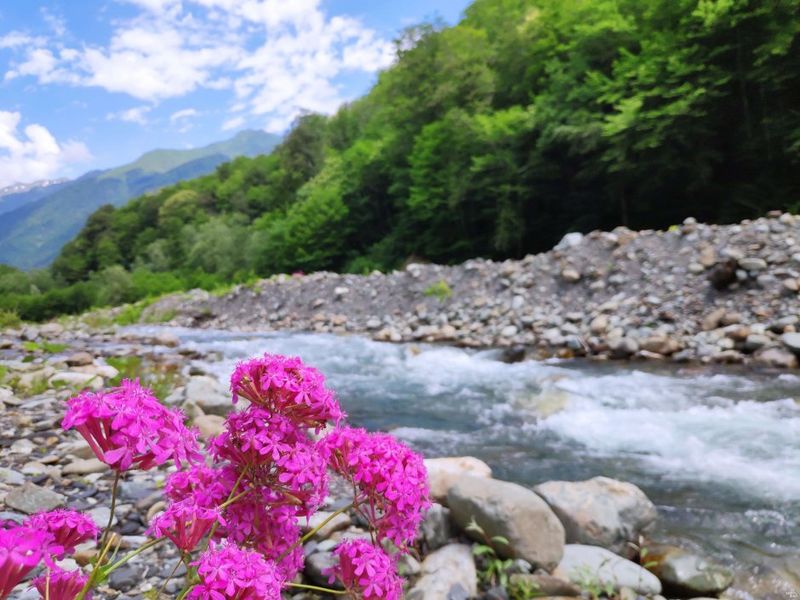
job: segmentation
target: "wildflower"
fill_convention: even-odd
[[[302,534],[297,521],[298,508],[283,505],[275,506],[270,504],[270,492],[262,489],[261,493],[250,494],[243,499],[232,504],[225,509],[226,526],[218,528],[218,535],[243,547],[251,547],[267,559],[276,561],[282,556],[276,567],[283,580],[291,580],[303,567],[304,558],[302,545],[298,543]]]
[[[414,540],[425,512],[430,504],[426,470],[421,456],[415,453],[388,434],[368,433],[362,429],[343,428],[332,431],[320,443],[322,452],[334,471],[351,481],[360,493],[355,501],[360,504],[381,540],[387,538],[401,548]]]
[[[190,497],[184,500],[170,504],[167,509],[154,518],[148,532],[156,537],[168,537],[181,551],[188,552],[194,550],[203,537],[210,531],[215,522],[225,523],[218,509],[204,507],[195,503],[193,498]]]
[[[42,597],[51,600],[74,600],[83,588],[89,578],[79,571],[65,571],[57,567],[52,567],[44,574],[34,579],[32,583],[34,587],[38,590]],[[90,600],[92,595],[90,590],[85,597]]]
[[[241,397],[276,414],[281,414],[290,419],[299,426],[320,429],[329,421],[340,422],[345,416],[332,392],[325,387],[323,375],[314,368],[306,366],[299,358],[265,354],[265,356],[238,363],[231,377],[231,388],[234,404]]]
[[[47,550],[58,558],[62,558],[66,555],[74,552],[76,545],[87,541],[96,539],[100,529],[95,523],[93,519],[77,511],[64,509],[58,509],[52,511],[38,513],[30,517],[24,524],[30,529],[48,532],[53,536],[53,541]]]
[[[219,545],[212,545],[195,563],[201,583],[193,589],[187,598],[217,600],[231,599],[244,600],[280,600],[280,593],[283,582],[274,564],[267,561],[256,551],[242,549],[234,545],[224,543]]]
[[[183,414],[178,410],[168,410],[146,389],[136,381],[124,380],[120,386],[108,392],[93,393],[87,392],[70,399],[62,425],[66,429],[76,428],[86,440],[99,459],[118,471],[124,471],[133,466],[146,470],[172,459],[179,465],[185,462],[191,462],[199,457],[195,432],[185,427]]]
[[[24,525],[20,526],[0,524],[0,599],[6,598],[12,590],[40,561],[44,556],[45,551],[54,538],[49,532],[30,528]]]
[[[283,495],[283,502],[298,506],[303,506],[307,513],[313,512],[321,504],[327,492],[326,463],[314,442],[288,418],[257,406],[251,406],[244,411],[229,415],[226,421],[226,430],[211,442],[211,453],[218,459],[229,460],[240,470],[246,469],[246,478],[252,485],[268,487]]]
[[[191,497],[194,503],[201,507],[212,508],[225,502],[233,490],[238,476],[233,466],[226,465],[221,467],[211,467],[202,463],[193,463],[185,470],[173,472],[168,476],[165,486],[165,496],[175,502]]]
[[[399,600],[402,596],[402,579],[398,576],[395,564],[391,557],[381,548],[361,539],[348,539],[339,544],[334,551],[334,555],[338,558],[338,563],[328,571],[331,584],[338,578],[352,597],[358,600]]]

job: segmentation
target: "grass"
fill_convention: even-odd
[[[62,352],[68,348],[67,344],[54,343],[45,341],[40,343],[33,341],[25,341],[22,345],[25,352],[34,353],[40,351],[50,354],[54,354]]]
[[[435,297],[441,302],[442,302],[452,297],[453,291],[445,279],[440,279],[439,281],[431,285],[424,290],[424,295],[428,297]]]
[[[0,310],[0,329],[10,328],[14,328],[19,326],[22,322],[20,318],[16,312],[8,310]]]

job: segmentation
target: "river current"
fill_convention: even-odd
[[[658,505],[660,517],[653,537],[703,550],[730,564],[796,564],[800,531],[800,382],[798,375],[709,370],[704,368],[572,361],[503,363],[493,351],[471,351],[443,346],[377,343],[364,338],[298,333],[243,334],[215,331],[176,330],[185,347],[216,353],[220,359],[199,365],[225,382],[236,361],[264,352],[297,355],[324,373],[354,425],[391,432],[427,456],[474,455],[490,463],[496,477],[528,485],[554,479],[577,480],[603,475],[636,483]]]

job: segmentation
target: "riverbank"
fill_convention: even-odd
[[[554,250],[517,261],[472,260],[456,266],[410,263],[404,270],[363,276],[327,273],[281,275],[216,296],[200,290],[164,297],[142,311],[140,321],[192,327],[245,331],[302,331],[359,334],[388,342],[438,342],[470,348],[507,347],[509,358],[577,357],[738,364],[795,369],[800,351],[800,216],[775,214],[768,218],[723,226],[698,224],[691,219],[667,231],[633,231],[620,227],[611,232],[567,235]],[[114,309],[106,313],[113,316],[124,309]]]

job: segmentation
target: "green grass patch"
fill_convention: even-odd
[[[424,290],[424,295],[428,297],[434,297],[440,301],[444,301],[452,297],[453,291],[445,279],[440,279],[439,281],[431,285]]]
[[[174,368],[167,368],[146,363],[140,356],[133,356],[111,357],[107,358],[106,362],[118,370],[119,374],[108,382],[111,386],[118,386],[124,379],[139,379],[142,385],[150,389],[159,400],[164,401],[178,384],[179,378]]]
[[[19,326],[22,322],[20,318],[15,311],[7,310],[0,310],[0,329],[10,328],[14,328]]]

